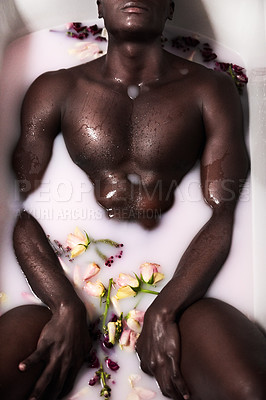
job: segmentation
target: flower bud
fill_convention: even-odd
[[[70,233],[67,238],[67,245],[71,250],[71,258],[74,258],[81,254],[85,252],[90,242],[87,235],[85,235],[76,227],[74,234]]]
[[[139,285],[139,283],[136,277],[134,277],[128,274],[120,273],[118,279],[117,277],[116,284],[120,287],[127,286],[138,287]]]
[[[106,290],[103,284],[98,280],[98,281],[94,283],[89,281],[88,281],[84,287],[84,290],[90,295],[96,297],[103,297],[106,291]]]
[[[110,343],[115,344],[116,328],[116,322],[109,322],[107,325],[109,341]]]
[[[119,340],[119,344],[121,349],[126,351],[131,352],[135,351],[135,348],[136,342],[139,336],[139,334],[131,330],[127,329],[126,329],[124,330],[123,330],[122,334]]]
[[[140,323],[133,318],[128,318],[127,320],[127,324],[129,328],[133,331],[137,333],[141,333],[141,327]]]
[[[164,278],[164,275],[158,272],[158,270],[160,266],[159,264],[151,263],[146,263],[148,262],[141,264],[140,269],[141,277],[143,282],[149,284],[154,284],[158,282]]]
[[[87,266],[86,271],[84,275],[84,280],[85,282],[89,281],[92,277],[99,273],[100,269],[100,268],[96,263],[92,262]]]
[[[118,289],[118,290],[115,297],[118,301],[119,300],[130,297],[134,297],[136,294],[136,292],[129,286],[123,286]]]

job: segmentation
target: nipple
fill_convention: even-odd
[[[139,175],[134,173],[129,173],[131,174],[127,174],[127,178],[132,184],[137,185],[141,183],[141,179]]]

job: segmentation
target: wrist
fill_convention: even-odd
[[[179,308],[176,299],[172,298],[175,296],[169,296],[169,294],[165,287],[152,303],[151,307],[154,313],[155,312],[159,315],[162,323],[167,322],[172,322],[176,321],[177,316],[179,312]],[[171,301],[169,301],[169,297],[171,297]]]
[[[52,312],[57,314],[62,317],[65,316],[69,316],[74,315],[75,317],[82,316],[86,317],[86,309],[84,304],[81,300],[77,295],[75,295],[65,301],[63,300],[52,309]]]

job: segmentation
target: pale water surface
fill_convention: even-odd
[[[73,276],[75,265],[79,265],[82,270],[89,261],[98,261],[102,268],[99,277],[107,286],[109,277],[117,277],[120,272],[137,273],[140,264],[147,261],[158,263],[166,277],[163,284],[170,279],[181,256],[191,240],[212,214],[202,197],[200,187],[199,167],[197,166],[186,176],[176,191],[176,201],[171,210],[164,215],[158,228],[150,232],[133,223],[119,222],[107,219],[103,209],[94,200],[93,188],[86,175],[70,160],[61,135],[55,140],[53,156],[40,188],[25,202],[25,208],[33,214],[50,236],[64,244],[68,233],[73,232],[76,226],[86,231],[95,238],[110,238],[124,245],[122,259],[116,259],[111,268],[105,267],[103,263],[91,249],[72,263],[64,259],[69,275]],[[8,153],[19,135],[19,112],[22,99],[30,83],[44,71],[68,67],[80,63],[76,56],[68,54],[68,49],[75,47],[77,40],[66,38],[63,34],[40,31],[13,42],[6,51],[0,83],[0,88],[2,95],[0,105],[1,135],[6,137],[5,146]],[[209,295],[225,300],[238,308],[252,318],[253,313],[251,223],[251,201],[250,184],[248,180],[243,192],[237,209],[235,227],[231,252],[222,270],[209,290]],[[8,202],[4,240],[1,256],[1,278],[2,308],[3,312],[17,305],[30,302],[25,294],[31,291],[14,257],[11,238],[14,221],[20,205],[14,184],[10,175],[7,194]],[[114,400],[126,399],[131,389],[128,380],[129,374],[141,374],[139,385],[155,391],[157,400],[163,399],[154,380],[141,372],[135,354],[126,353],[117,348],[109,355],[112,359],[119,362],[120,370],[112,373],[111,386]],[[81,374],[73,393],[66,398],[95,399],[99,398],[99,386],[90,387],[86,384],[95,371],[85,369]],[[121,301],[121,306],[125,313],[138,303],[138,307],[144,310],[153,299],[151,294],[144,297]],[[225,60],[240,63],[239,56],[215,44],[215,51]],[[94,300],[95,308],[91,309],[92,314],[97,314],[98,302]],[[106,249],[112,255],[117,251]],[[131,176],[131,180],[136,180],[136,176]],[[91,302],[87,295],[86,302]]]

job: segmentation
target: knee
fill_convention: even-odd
[[[250,379],[244,382],[241,382],[238,387],[235,391],[230,398],[237,400],[265,400],[266,398],[266,376],[264,375],[260,375],[256,376],[250,377]]]
[[[25,399],[33,383],[38,377],[43,366],[38,367],[27,373],[20,372],[18,368],[19,363],[22,361],[35,350],[40,333],[44,325],[49,321],[51,314],[49,310],[44,307],[36,306],[22,306],[11,310],[2,316],[0,320],[0,341],[1,345],[0,352],[0,396],[1,400],[14,400]]]

